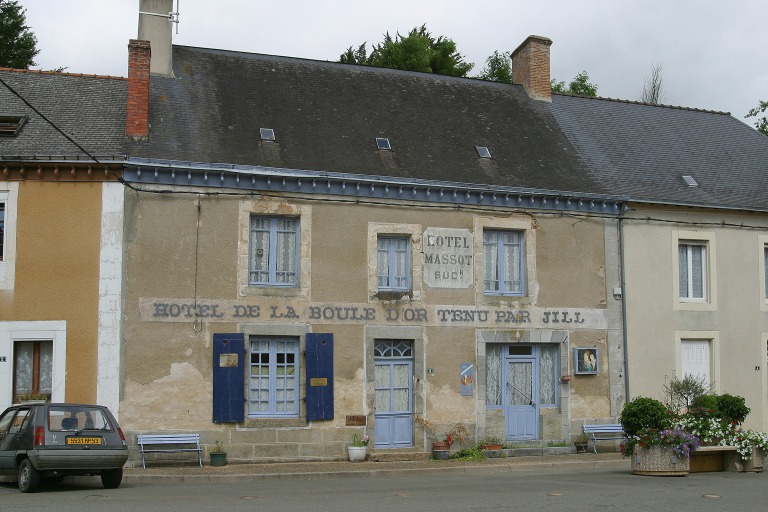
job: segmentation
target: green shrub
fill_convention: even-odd
[[[689,413],[701,416],[719,417],[718,406],[718,396],[714,394],[710,394],[706,395],[703,395],[696,398],[689,409]]]
[[[625,405],[620,416],[620,421],[627,436],[635,436],[640,430],[648,428],[662,430],[671,426],[671,417],[667,408],[664,404],[657,400],[645,397],[637,397]]]
[[[717,395],[717,411],[720,417],[733,421],[737,424],[741,424],[752,409],[746,406],[744,397],[727,394]]]

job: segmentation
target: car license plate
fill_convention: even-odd
[[[98,445],[102,444],[102,437],[66,437],[66,444],[70,445],[75,444],[79,445],[83,444],[92,445],[90,444]]]

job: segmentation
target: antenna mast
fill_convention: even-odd
[[[181,0],[176,0],[176,8],[175,12],[170,12],[167,14],[154,13],[150,12],[139,11],[139,14],[142,14],[152,16],[156,16],[166,18],[172,23],[176,23],[176,34],[178,34],[179,22],[179,1]]]

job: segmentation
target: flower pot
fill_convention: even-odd
[[[210,455],[210,466],[223,466],[227,465],[227,452],[211,452]]]
[[[494,443],[495,444],[487,444],[482,446],[483,451],[485,456],[489,458],[498,458],[501,452],[502,446],[503,445]]]
[[[438,460],[446,460],[450,458],[450,443],[437,441],[433,443],[433,457]]]
[[[677,455],[670,446],[658,446],[657,445],[644,447],[635,446],[632,456],[631,463],[633,474],[655,476],[684,476],[688,475],[690,468],[690,461],[689,457],[682,457]]]
[[[587,453],[588,451],[588,443],[576,443],[578,444],[574,444],[577,453]]]
[[[357,462],[364,461],[366,457],[367,453],[367,446],[347,446],[348,452],[349,461],[353,462]]]

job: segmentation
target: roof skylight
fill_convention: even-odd
[[[260,135],[262,140],[269,141],[274,141],[275,139],[275,134],[274,129],[268,128],[260,128]]]
[[[0,136],[8,136],[12,137],[17,135],[29,117],[25,114],[4,114],[0,113]]]
[[[480,158],[484,158],[488,159],[492,157],[488,148],[483,146],[476,146],[475,148]]]
[[[391,150],[391,146],[389,141],[388,138],[376,138],[376,144],[378,149],[381,150]]]
[[[682,178],[685,183],[688,187],[698,187],[698,184],[692,176],[688,175],[683,175]]]

